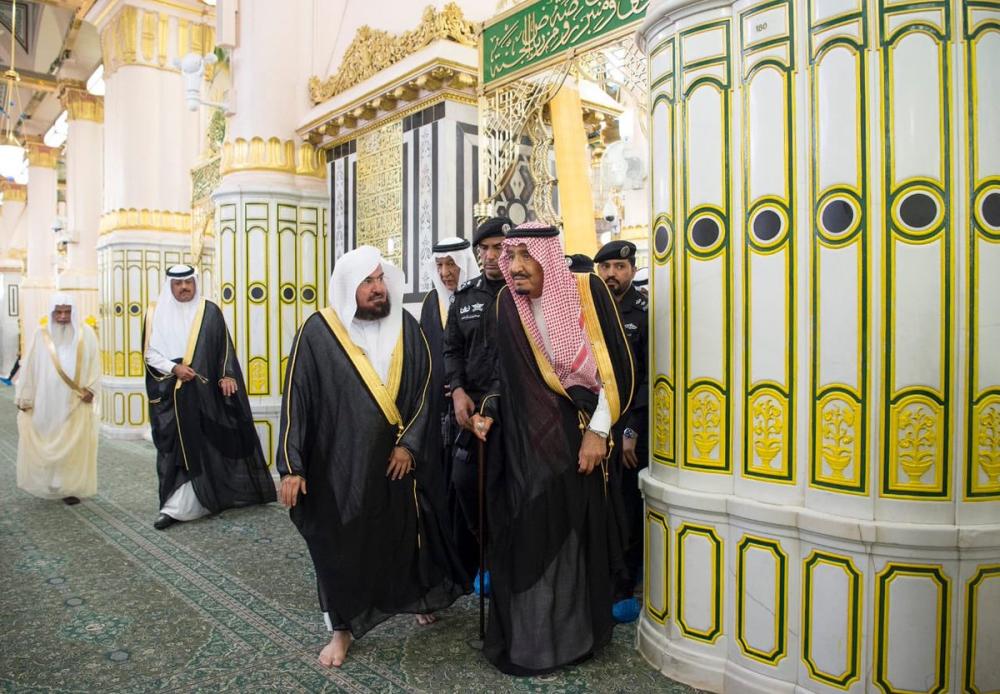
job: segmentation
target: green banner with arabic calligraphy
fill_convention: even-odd
[[[483,85],[487,87],[527,68],[551,61],[566,52],[628,29],[644,17],[649,0],[536,0],[486,24],[482,36],[482,55]]]

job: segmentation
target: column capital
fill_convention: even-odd
[[[60,153],[60,149],[46,146],[40,136],[29,136],[25,138],[25,146],[29,167],[39,167],[56,169]]]
[[[2,191],[4,203],[11,202],[19,202],[23,203],[27,201],[27,186],[24,184],[20,184],[10,180],[0,180],[0,193]]]
[[[113,0],[101,6],[100,11],[88,13],[87,19],[98,27],[106,79],[122,66],[141,66],[179,73],[172,61],[191,52],[205,54],[213,51],[215,44],[215,9],[198,0],[174,0],[157,4],[162,10],[135,6],[124,0]]]
[[[87,91],[85,83],[73,80],[59,81],[58,94],[62,106],[66,109],[69,120],[85,120],[102,123],[104,119],[104,101],[102,96],[93,95]]]

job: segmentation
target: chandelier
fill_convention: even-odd
[[[10,67],[3,75],[6,85],[5,103],[0,111],[2,122],[0,126],[0,177],[11,179],[19,175],[23,168],[25,150],[14,133],[18,121],[14,117],[15,112],[20,113],[19,100],[17,85],[21,78],[15,69],[16,47],[16,0],[12,0],[11,25],[11,40]]]

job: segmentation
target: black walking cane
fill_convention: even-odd
[[[477,437],[478,456],[477,463],[478,489],[479,562],[479,632],[478,639],[470,641],[468,645],[477,650],[482,650],[485,641],[485,555],[486,531],[485,522],[485,443]]]

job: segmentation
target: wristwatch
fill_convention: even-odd
[[[609,432],[604,432],[587,425],[586,430],[591,432],[595,434],[601,438],[607,438]]]
[[[630,428],[625,428],[623,432],[623,437],[629,439],[638,439],[638,433]]]

